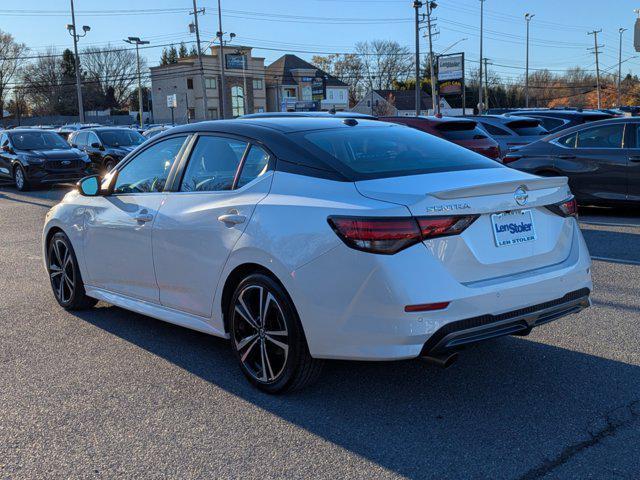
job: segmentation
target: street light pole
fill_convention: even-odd
[[[536,14],[525,13],[526,29],[526,61],[525,84],[525,107],[528,108],[529,106],[529,27],[530,21]]]
[[[620,107],[621,105],[621,65],[622,61],[621,57],[622,47],[622,40],[623,32],[628,29],[620,27],[619,30],[619,60],[618,64],[617,99],[617,106]]]
[[[74,58],[75,62],[76,84],[78,107],[79,119],[80,123],[85,123],[85,119],[81,86],[81,82],[80,63],[77,44],[80,37],[84,37],[91,28],[85,24],[82,28],[84,33],[81,35],[78,34],[76,28],[74,4],[74,0],[70,0],[72,21],[72,24],[67,25],[67,29],[69,33],[73,38],[74,44]]]
[[[419,9],[422,5],[422,2],[418,0],[415,0],[413,4],[415,11],[415,81],[415,115],[418,116],[421,114],[420,101],[420,67],[419,44]],[[373,100],[373,92],[372,94],[372,102]]]
[[[480,0],[480,52],[479,75],[479,88],[478,95],[479,99],[478,106],[478,113],[481,115],[483,112],[483,86],[482,88],[483,66],[482,64],[483,60],[483,5],[485,0]]]
[[[206,121],[208,118],[208,102],[206,85],[200,40],[198,17],[198,13],[204,13],[204,9],[198,11],[196,0],[193,0],[193,5],[194,25],[195,29],[196,39],[197,52],[200,70],[201,84],[202,89],[203,93],[203,116]]]
[[[221,0],[218,0],[217,4],[218,6],[218,25],[219,29],[217,33],[217,36],[219,40],[219,58],[221,77],[221,82],[219,95],[220,101],[221,118],[224,119],[226,118],[225,97],[226,92],[225,85],[225,72],[224,57],[223,36],[222,23],[221,4]]]
[[[434,75],[434,60],[432,40],[431,15],[433,9],[437,7],[437,4],[433,1],[427,1],[426,5],[427,11],[428,34],[429,44],[429,55],[430,77],[433,115],[440,114],[440,109],[439,105],[440,103],[436,97],[437,97],[436,87]]]
[[[139,119],[140,127],[143,128],[144,127],[143,116],[143,102],[142,95],[141,74],[140,65],[139,46],[142,45],[148,44],[151,42],[142,40],[138,37],[128,37],[128,39],[124,40],[127,43],[132,44],[136,46],[137,71],[138,81]]]

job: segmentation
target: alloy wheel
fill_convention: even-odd
[[[65,304],[71,301],[73,297],[75,289],[75,272],[73,256],[66,243],[60,239],[55,238],[51,243],[49,249],[49,273],[52,287],[57,298],[60,303]]]
[[[15,172],[15,182],[16,186],[20,191],[24,186],[25,182],[24,175],[22,169],[18,167]]]
[[[233,341],[241,362],[248,373],[257,381],[263,383],[271,383],[277,380],[284,370],[287,362],[289,351],[289,333],[282,309],[274,294],[262,285],[248,285],[238,295],[234,306],[233,319]]]

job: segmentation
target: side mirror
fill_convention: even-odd
[[[2,151],[9,153],[13,153],[13,150],[11,146],[9,145],[3,145],[2,147]]]
[[[94,142],[89,145],[93,148],[98,149],[102,146],[101,145],[99,142]]]
[[[100,176],[96,175],[86,177],[82,178],[77,184],[79,192],[84,196],[100,196]]]

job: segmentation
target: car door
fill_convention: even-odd
[[[86,138],[84,150],[88,155],[93,164],[98,168],[102,166],[103,158],[103,149],[102,144],[95,131],[83,132],[86,133]]]
[[[7,133],[3,133],[0,137],[0,176],[7,177],[11,177],[12,161],[15,156],[9,152],[11,151],[5,151],[5,148],[10,148],[9,138]]]
[[[616,201],[625,200],[627,195],[628,154],[623,144],[625,124],[618,122],[585,128],[577,132],[576,146],[568,152],[561,152],[557,154],[555,163],[559,169],[569,174],[571,187],[574,192],[584,199],[608,201]]]
[[[242,139],[215,135],[204,134],[198,137],[188,159],[184,159],[184,173],[177,191],[168,193],[154,226],[153,241],[153,253],[161,305],[207,318],[211,317],[214,293],[222,270],[230,253],[244,231],[258,202],[266,196],[269,190],[272,176],[270,169],[271,157],[265,148]]]
[[[108,175],[103,185],[108,192],[105,196],[92,197],[93,202],[86,208],[84,243],[84,254],[90,285],[138,299],[159,303],[159,294],[154,271],[152,249],[152,228],[165,195],[165,186],[188,137],[187,135],[176,135],[150,145],[133,157],[113,174]]]
[[[629,148],[627,149],[628,159],[628,195],[627,199],[635,202],[640,201],[640,123],[632,122],[627,124],[627,133],[626,138],[629,142]]]

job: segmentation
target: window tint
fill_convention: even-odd
[[[71,147],[59,135],[54,132],[48,131],[26,131],[28,132],[10,133],[9,134],[12,143],[17,150],[37,150],[60,149],[67,149]]]
[[[591,128],[578,132],[577,143],[577,148],[622,148],[623,126],[621,123],[616,125],[609,125]]]
[[[240,162],[247,146],[246,142],[223,137],[207,136],[202,136],[198,141],[191,155],[182,181],[181,190],[186,192],[203,191],[215,191],[230,190]]]
[[[269,154],[258,146],[252,145],[246,158],[238,181],[237,188],[239,188],[245,185],[251,181],[267,172],[269,159]]]
[[[310,142],[308,149],[315,153],[317,147],[338,162],[337,168],[355,180],[450,171],[492,168],[502,168],[501,164],[450,142],[412,128],[391,125],[389,126],[330,129],[301,133],[298,139]]]
[[[76,134],[76,135],[73,142],[74,143],[79,146],[85,146],[87,143],[87,132],[80,132]]]
[[[575,133],[559,138],[557,141],[559,144],[568,148],[575,148],[576,139],[577,137],[577,133]]]
[[[113,147],[121,147],[136,146],[144,142],[145,138],[135,130],[124,128],[109,130],[101,130],[98,136],[99,136],[103,144]]]
[[[100,143],[100,142],[96,133],[92,132],[88,132],[87,135],[86,140],[86,144],[90,146],[91,145],[94,143]]]
[[[441,134],[445,138],[449,140],[463,140],[482,139],[487,138],[485,133],[476,126],[476,122],[454,121],[456,122],[445,122],[440,124],[435,127]]]
[[[9,144],[9,139],[7,134],[5,133],[3,133],[0,137],[0,146],[4,146]]]
[[[540,121],[526,120],[522,120],[520,121],[514,121],[507,124],[507,126],[517,133],[520,136],[537,136],[544,135],[548,133],[547,129],[542,126]]]
[[[163,191],[169,172],[187,137],[181,136],[164,140],[142,151],[126,164],[118,174],[113,193],[146,193]]]
[[[541,121],[543,126],[549,131],[562,126],[566,123],[563,119],[560,119],[548,117],[538,117]]]
[[[488,133],[492,135],[503,136],[512,136],[509,132],[489,123],[482,123],[483,127],[487,130]]]

